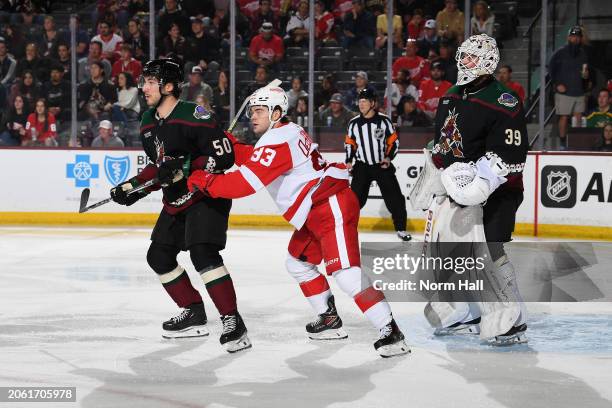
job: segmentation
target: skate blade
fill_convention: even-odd
[[[197,326],[193,326],[179,331],[171,331],[163,330],[162,337],[166,339],[186,338],[201,337],[209,336],[209,332],[205,325],[201,325]]]
[[[246,333],[237,340],[228,342],[223,345],[227,352],[233,353],[253,347]]]
[[[511,346],[517,344],[524,344],[528,342],[528,339],[525,332],[521,332],[523,333],[519,333],[509,336],[498,336],[491,340],[489,344],[492,346],[499,347]]]
[[[393,344],[382,346],[377,350],[381,357],[388,358],[402,355],[411,353],[411,350],[404,340],[399,341]]]
[[[322,332],[318,333],[307,333],[307,336],[312,340],[340,340],[347,339],[348,335],[343,328],[339,328],[334,330],[326,330]]]
[[[438,336],[461,335],[480,335],[480,328],[478,324],[473,324],[471,325],[461,325],[456,327],[448,328],[438,328],[434,330],[434,336]]]

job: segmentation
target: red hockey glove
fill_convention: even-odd
[[[187,184],[189,191],[194,192],[198,190],[205,192],[208,184],[214,176],[206,171],[200,170],[195,170],[187,180]]]

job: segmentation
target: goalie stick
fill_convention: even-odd
[[[90,188],[85,188],[81,194],[80,202],[79,213],[83,213],[112,201],[111,197],[105,199],[89,206],[87,204],[90,194]],[[158,182],[157,178],[150,180],[143,184],[127,192],[127,196],[138,192],[150,187]]]

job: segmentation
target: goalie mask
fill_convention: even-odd
[[[456,56],[458,71],[457,85],[466,85],[482,75],[490,75],[494,73],[499,62],[500,57],[498,48],[495,39],[485,34],[480,34],[471,36],[463,42],[457,51]]]
[[[284,90],[279,87],[263,87],[254,92],[249,98],[249,107],[247,110],[247,116],[250,120],[251,114],[251,108],[255,106],[264,106],[268,108],[268,115],[270,122],[268,130],[270,129],[285,116],[288,114],[288,98]],[[278,120],[272,120],[273,111],[277,108],[281,110],[281,115]]]

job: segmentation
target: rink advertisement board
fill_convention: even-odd
[[[100,150],[72,149],[66,150],[44,149],[0,149],[4,191],[9,191],[0,202],[0,222],[11,223],[11,214],[26,213],[77,213],[80,193],[85,188],[91,188],[90,203],[107,198],[112,187],[123,182],[143,169],[149,161],[141,150]],[[527,234],[538,232],[556,236],[555,231],[571,237],[571,233],[562,227],[569,225],[595,231],[594,237],[608,238],[612,227],[612,155],[593,153],[536,153],[529,154],[524,175],[525,193],[523,202],[517,214],[517,232]],[[250,197],[233,201],[232,214],[253,220],[260,216],[278,215],[276,206],[264,190]],[[406,196],[416,180],[423,165],[423,154],[417,150],[399,153],[394,162],[399,183]],[[159,192],[155,192],[127,209],[110,203],[93,211],[98,214],[157,214],[161,209]],[[377,186],[373,182],[368,202],[361,212],[364,219],[388,219],[389,215]],[[422,225],[423,211],[413,211],[407,201],[408,216],[416,227]],[[344,153],[325,152],[324,157],[330,161],[344,161]]]

